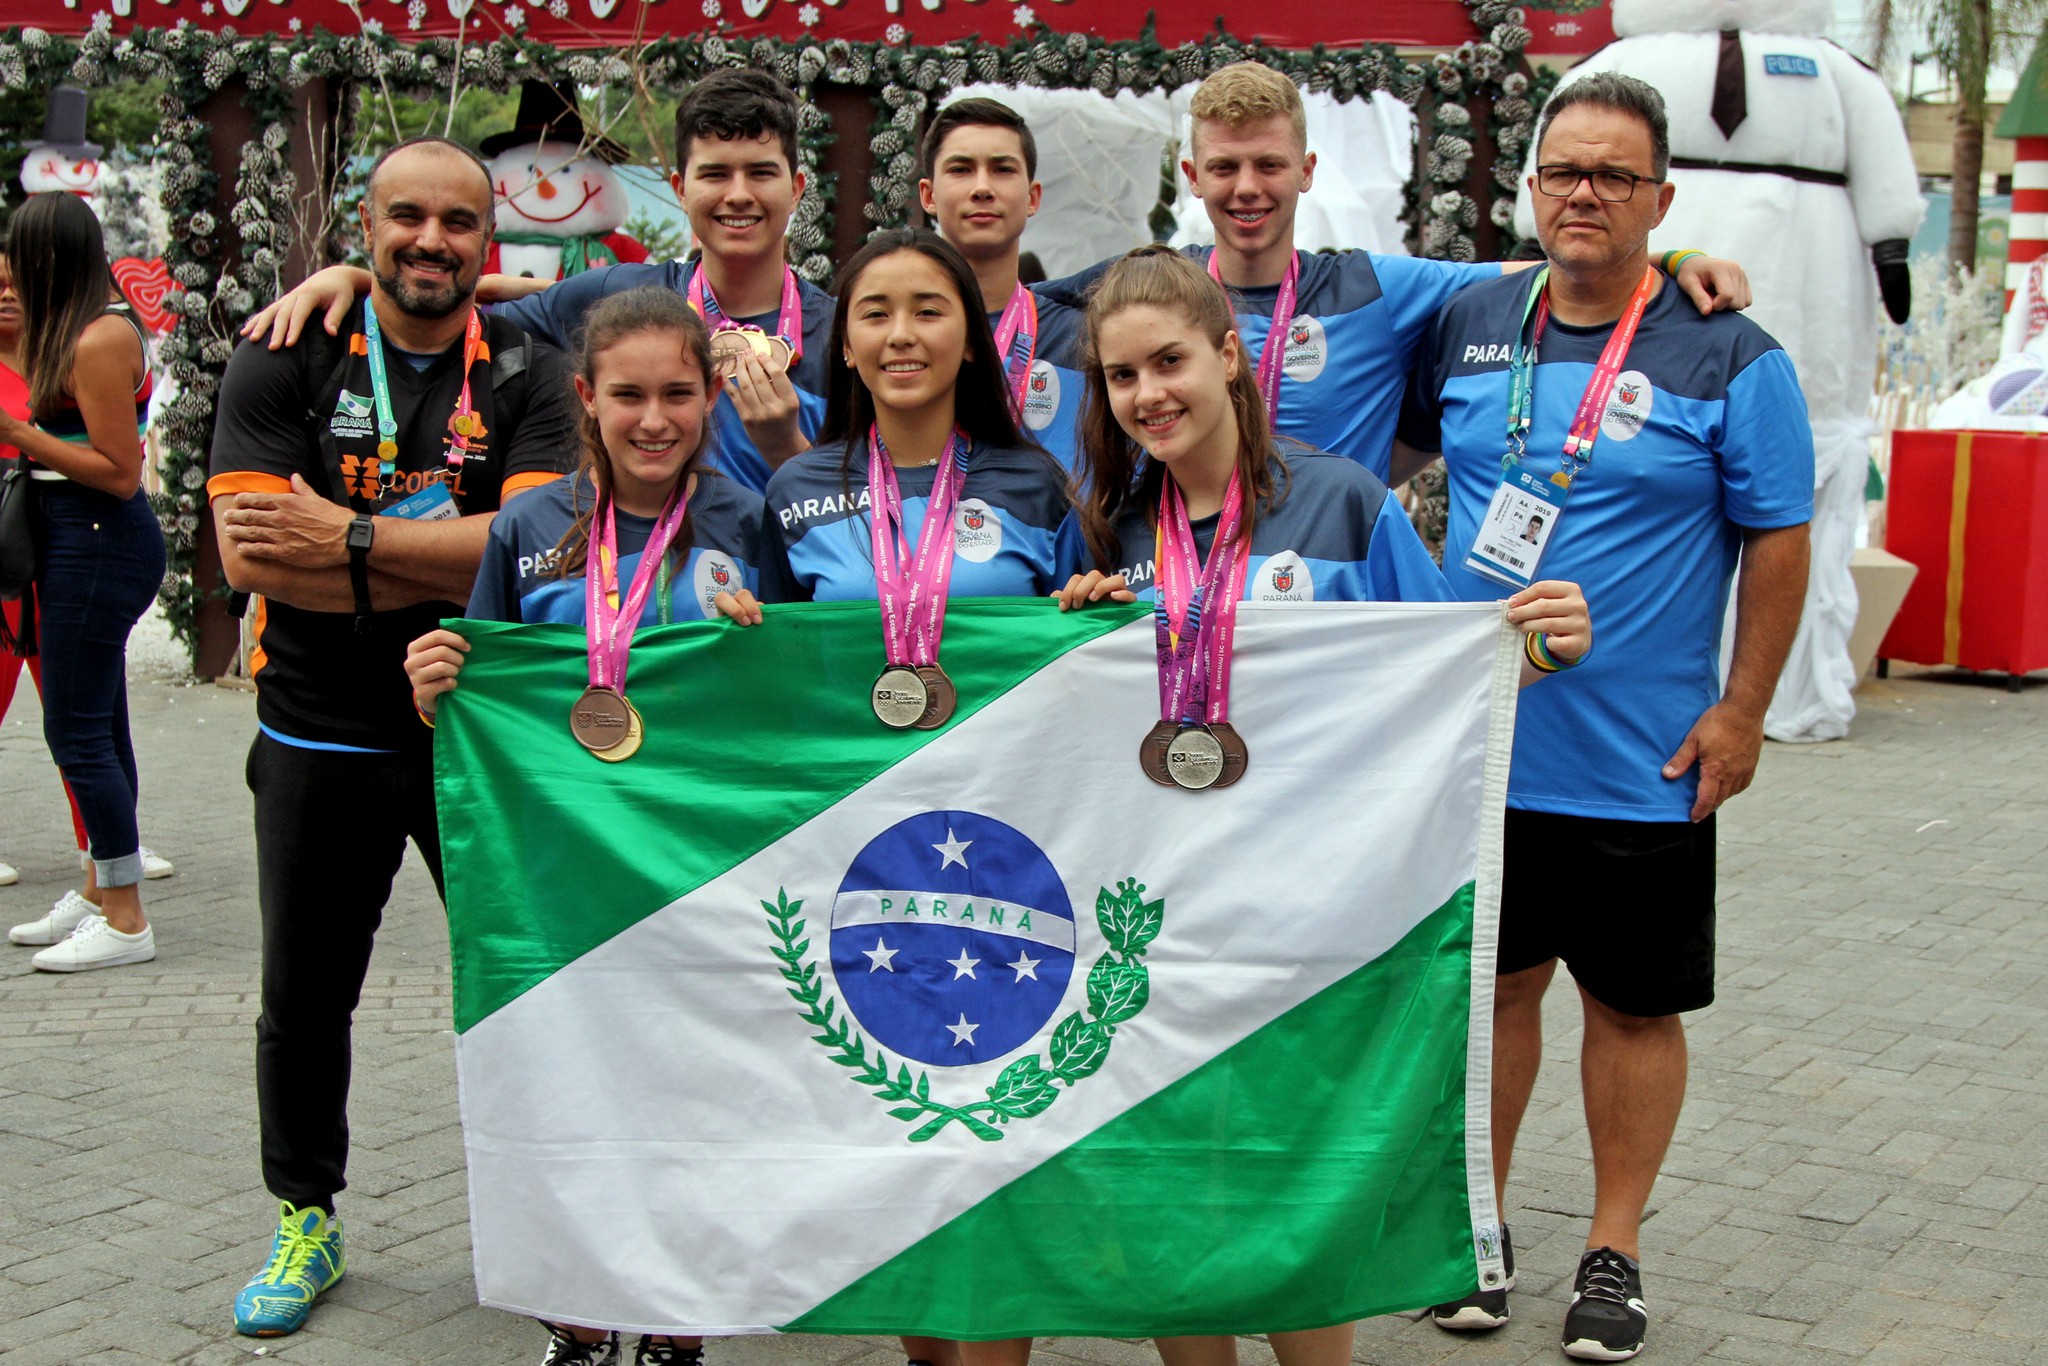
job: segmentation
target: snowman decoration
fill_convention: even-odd
[[[612,167],[629,159],[628,151],[605,136],[587,137],[571,83],[554,86],[529,80],[522,85],[514,129],[485,138],[479,145],[488,163],[496,199],[497,222],[494,242],[485,265],[485,271],[552,281],[616,263],[646,261],[647,249],[620,230],[630,210],[626,189]]]
[[[1890,93],[1878,75],[1822,36],[1833,14],[1829,0],[1613,0],[1617,40],[1566,74],[1563,85],[1589,72],[1614,71],[1641,79],[1660,91],[1667,105],[1675,202],[1651,240],[1651,252],[1691,246],[1743,264],[1756,294],[1749,316],[1782,344],[1795,364],[1811,422],[1817,463],[1811,570],[1799,632],[1766,719],[1765,734],[1784,742],[1844,738],[1854,714],[1855,673],[1847,649],[1858,608],[1849,562],[1863,514],[1870,428],[1867,411],[1878,361],[1878,300],[1896,322],[1905,322],[1910,299],[1906,246],[1925,212],[1906,136]],[[1535,236],[1526,184],[1515,215],[1520,235]]]
[[[89,200],[100,181],[102,147],[86,139],[88,96],[84,90],[65,87],[51,90],[43,138],[26,143],[26,154],[20,173],[20,184],[30,194],[56,191],[74,193]]]

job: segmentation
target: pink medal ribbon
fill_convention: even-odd
[[[590,687],[623,695],[629,652],[645,603],[680,527],[688,503],[681,480],[649,534],[630,587],[616,608],[612,600],[616,593],[618,562],[616,520],[612,500],[605,496],[593,522],[592,563],[586,565],[586,633],[588,642]]]
[[[937,664],[954,555],[953,513],[964,482],[968,442],[956,429],[940,459],[915,549],[906,556],[903,506],[896,469],[875,427],[868,436],[872,542],[877,586],[888,664],[916,667]]]
[[[1162,722],[1179,725],[1220,724],[1228,720],[1230,674],[1236,610],[1248,569],[1248,546],[1238,542],[1243,518],[1243,494],[1240,479],[1234,473],[1226,495],[1206,564],[1202,563],[1181,492],[1170,475],[1163,481],[1156,539],[1157,589],[1154,610]]]
[[[1602,351],[1592,377],[1580,401],[1563,448],[1563,454],[1575,467],[1589,463],[1607,401],[1620,375],[1635,334],[1657,284],[1657,270],[1648,267]],[[1547,289],[1542,289],[1538,300],[1532,340],[1531,357],[1544,332],[1550,314]]]
[[[775,331],[790,348],[792,366],[802,358],[803,328],[801,298],[794,270],[785,266],[781,301]],[[707,322],[713,332],[741,328],[724,311],[705,282],[705,272],[701,263],[692,275],[688,290],[688,302]]]
[[[1276,296],[1270,328],[1257,362],[1257,383],[1266,404],[1270,423],[1277,424],[1288,334],[1296,309],[1298,281],[1300,271],[1299,254],[1291,252],[1286,270]],[[1207,270],[1219,284],[1223,284],[1216,252],[1212,249]]]
[[[1029,378],[1035,355],[1035,343],[1038,330],[1038,313],[1035,296],[1021,283],[1016,286],[1000,317],[995,333],[995,349],[1004,359],[1005,372],[1010,385],[1013,414],[1021,423]]]

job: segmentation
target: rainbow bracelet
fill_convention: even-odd
[[[1570,660],[1559,659],[1548,651],[1544,632],[1530,632],[1525,637],[1525,655],[1532,666],[1540,672],[1548,674],[1575,667],[1585,659],[1585,654]]]
[[[1675,249],[1664,253],[1660,259],[1660,267],[1667,276],[1675,278],[1678,270],[1686,260],[1692,257],[1705,257],[1705,252],[1695,249]]]

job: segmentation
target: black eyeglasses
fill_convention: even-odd
[[[1555,164],[1538,166],[1536,173],[1537,189],[1550,197],[1565,198],[1573,194],[1581,181],[1590,181],[1595,197],[1604,202],[1621,203],[1631,200],[1639,183],[1661,184],[1663,179],[1653,176],[1645,176],[1617,170],[1588,170],[1566,165]]]

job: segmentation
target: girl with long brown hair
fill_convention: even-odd
[[[39,970],[70,972],[147,961],[155,956],[154,934],[144,915],[138,890],[145,871],[135,819],[139,780],[130,732],[125,684],[125,650],[129,633],[157,595],[167,564],[158,518],[140,487],[143,462],[142,421],[153,386],[141,326],[116,298],[98,219],[76,195],[52,193],[32,196],[11,220],[7,249],[22,307],[20,347],[34,419],[26,422],[0,409],[0,446],[16,446],[31,469],[36,491],[38,643],[45,686],[44,736],[82,815],[92,854],[86,889],[68,894],[44,918],[10,930],[13,942],[50,945],[31,959]]]
[[[706,465],[718,395],[704,324],[683,299],[665,288],[643,288],[608,296],[590,311],[577,359],[575,387],[583,408],[582,460],[575,474],[521,494],[495,517],[466,615],[477,620],[586,624],[593,595],[616,611],[641,598],[637,627],[722,616],[749,625],[761,620],[755,596],[762,498]],[[422,718],[430,726],[440,696],[455,689],[469,642],[446,628],[430,631],[409,646],[406,668]],[[618,1335],[608,1330],[549,1323],[543,1366],[612,1366],[620,1360]],[[643,1334],[633,1351],[635,1366],[683,1366],[699,1359],[701,1340]],[[599,758],[628,759],[638,739],[631,734],[596,753]]]
[[[1058,596],[1064,609],[1107,598],[1150,597],[1162,613],[1187,610],[1188,574],[1175,571],[1183,601],[1160,601],[1160,563],[1176,552],[1207,594],[1257,601],[1452,601],[1450,591],[1395,498],[1360,463],[1273,436],[1260,375],[1238,337],[1228,295],[1200,266],[1161,246],[1132,251],[1105,273],[1088,307],[1081,515],[1095,570],[1074,577]],[[1574,664],[1591,648],[1591,622],[1577,585],[1545,580],[1508,599],[1507,616],[1533,642],[1524,657],[1523,682]],[[1346,1366],[1352,1351],[1351,1323],[1267,1335],[1282,1366]],[[1157,1339],[1167,1366],[1235,1366],[1235,1340],[1222,1335]],[[1021,1366],[1029,1343],[989,1344],[971,1354],[970,1366]],[[1193,629],[1205,633],[1219,613],[1200,611]],[[1199,717],[1161,719],[1201,725]]]

